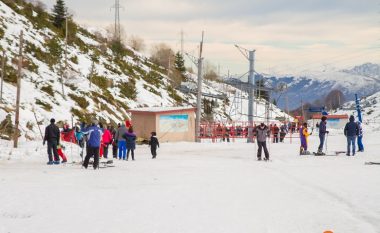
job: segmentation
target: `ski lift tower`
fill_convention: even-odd
[[[248,119],[249,127],[248,134],[247,143],[253,143],[253,128],[254,98],[254,88],[255,82],[254,67],[255,51],[257,50],[248,50],[237,45],[234,46],[242,53],[242,55],[245,57],[249,60],[249,64],[248,83],[248,100],[249,98],[248,105]]]

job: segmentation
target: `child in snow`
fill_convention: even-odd
[[[66,148],[62,145],[60,143],[57,147],[57,150],[58,154],[62,159],[62,163],[66,163],[67,162],[67,158],[63,152],[63,150]]]
[[[308,147],[308,137],[313,134],[311,133],[310,132],[309,134],[307,126],[308,127],[307,123],[304,123],[302,128],[300,128],[300,134],[301,144],[300,151],[300,155],[306,155],[311,153],[307,151]]]
[[[153,132],[152,131],[151,136],[149,144],[151,148],[152,159],[155,159],[157,155],[157,148],[159,148],[159,142],[156,135],[156,132]]]

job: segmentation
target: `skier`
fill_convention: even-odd
[[[302,125],[304,126],[300,128],[300,134],[301,144],[300,151],[300,155],[307,155],[311,153],[308,150],[307,152],[308,146],[308,137],[313,134],[311,133],[313,132],[309,133],[308,130],[308,126],[306,122]]]
[[[266,144],[266,138],[269,137],[270,137],[270,131],[267,126],[263,123],[261,123],[260,126],[256,127],[256,132],[258,147],[259,147],[258,149],[257,156],[258,160],[261,160],[262,149],[264,149],[265,157],[264,161],[265,160],[269,160],[269,153]]]
[[[347,138],[347,151],[346,155],[349,156],[350,156],[350,149],[352,143],[352,156],[356,155],[355,154],[356,149],[355,146],[356,142],[356,138],[359,134],[359,129],[358,124],[355,123],[355,119],[354,116],[351,115],[349,119],[349,121],[346,125],[344,129],[344,134]]]
[[[151,132],[151,136],[149,144],[151,149],[152,159],[155,159],[157,155],[157,148],[159,148],[159,142],[156,135],[156,132]]]
[[[47,149],[48,155],[49,160],[47,164],[49,165],[56,164],[60,164],[60,161],[57,149],[58,144],[59,146],[60,138],[60,132],[59,128],[55,125],[55,120],[53,117],[50,121],[50,125],[46,127],[45,132],[44,141],[43,139],[43,144],[44,146],[47,140],[48,145]],[[52,151],[54,155],[54,163],[53,160]]]
[[[127,133],[124,134],[124,137],[126,140],[127,155],[126,160],[128,161],[129,154],[131,151],[131,154],[132,160],[136,160],[134,158],[134,151],[136,147],[136,136],[133,132],[133,128],[131,125]]]
[[[90,159],[93,155],[94,159],[93,168],[96,169],[99,167],[99,150],[101,142],[102,132],[102,130],[97,126],[98,122],[97,120],[93,120],[92,125],[86,129],[83,133],[88,136],[87,137],[87,145],[88,145],[87,149],[87,153],[85,159],[83,163],[83,167],[87,169],[89,162]]]
[[[327,134],[330,132],[326,130],[327,118],[328,117],[324,116],[321,118],[321,122],[319,124],[319,135],[320,143],[318,149],[317,155],[324,155],[323,150],[324,143],[326,135]]]
[[[126,158],[126,149],[127,151],[126,144],[126,140],[123,136],[127,133],[127,129],[124,123],[122,123],[120,127],[117,130],[115,136],[116,141],[117,139],[118,144],[119,156],[119,160],[123,159],[124,161]]]
[[[362,142],[363,135],[363,131],[362,124],[359,120],[357,123],[359,129],[358,142],[358,152],[364,152],[364,146]]]

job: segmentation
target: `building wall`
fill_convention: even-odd
[[[156,118],[155,114],[143,114],[133,113],[132,116],[132,122],[134,130],[138,138],[139,137],[149,139],[152,131],[157,131],[156,126]]]
[[[174,113],[157,113],[156,118],[157,136],[161,142],[173,142],[184,141],[195,142],[195,113],[193,109],[189,111],[181,111]],[[185,131],[186,126],[180,124],[176,128],[174,122],[177,120],[173,120],[173,126],[168,128],[167,124],[163,124],[164,121],[170,119],[171,115],[175,118],[176,115],[188,115],[187,122],[187,130]],[[179,122],[183,121],[180,118]]]
[[[334,129],[343,129],[348,121],[348,119],[327,119],[327,128]],[[309,120],[308,123],[309,126],[316,128],[316,124],[320,122],[322,120],[318,119],[312,119],[314,120]]]

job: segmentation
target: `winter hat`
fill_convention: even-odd
[[[354,122],[355,120],[355,118],[352,114],[349,119],[350,122]]]
[[[50,123],[55,123],[55,119],[53,118],[51,118]]]

